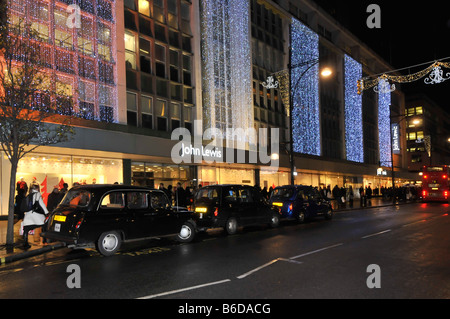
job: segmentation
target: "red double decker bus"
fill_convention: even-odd
[[[448,201],[450,197],[449,176],[449,167],[446,165],[442,166],[423,166],[422,185],[422,197],[424,202],[429,201]]]

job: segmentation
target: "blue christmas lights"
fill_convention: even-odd
[[[346,54],[344,60],[345,84],[344,91],[345,89],[345,129],[346,151],[347,160],[362,163],[364,162],[363,133],[362,122],[362,96],[357,93],[357,81],[362,78],[362,65],[358,62]]]
[[[382,89],[385,87],[390,84],[385,83],[386,79],[381,79],[378,85],[378,120],[379,142],[379,149],[380,163],[382,166],[391,167],[392,164],[391,159],[390,116],[391,92]]]
[[[294,152],[320,156],[321,152],[320,119],[319,94],[319,67],[318,63],[319,55],[319,36],[299,21],[293,18],[292,23],[291,34],[292,44],[291,63],[293,67],[300,64],[304,66],[294,67],[291,70],[291,81],[290,85],[292,94],[292,114],[293,148]]]

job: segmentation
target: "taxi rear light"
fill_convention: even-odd
[[[217,207],[214,212],[214,216],[217,217],[219,212]]]
[[[423,197],[426,197],[427,195],[427,193],[424,189],[422,193]]]
[[[448,190],[444,191],[444,197],[447,198],[448,196],[448,191],[446,191]]]
[[[77,223],[75,227],[76,230],[78,230],[81,225],[83,221],[83,218],[81,218]]]

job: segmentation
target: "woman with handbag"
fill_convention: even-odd
[[[39,191],[39,185],[33,183],[30,187],[30,191],[29,195],[32,199],[32,208],[29,212],[25,212],[25,216],[23,220],[23,228],[24,248],[26,249],[31,247],[28,242],[28,235],[29,231],[35,229],[40,230],[44,224],[46,216],[49,213],[44,203],[41,195]],[[27,200],[26,198],[23,200]],[[42,245],[42,239],[41,242]]]

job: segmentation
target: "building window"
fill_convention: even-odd
[[[154,0],[153,3],[154,4],[153,9],[154,16],[155,20],[156,20],[162,23],[165,23],[164,6],[164,0]]]
[[[147,73],[151,74],[152,73],[151,62],[151,42],[145,39],[141,38],[139,38],[139,42],[140,60],[140,67],[141,71]]]
[[[124,0],[124,6],[130,9],[135,10],[136,10],[135,1],[136,0]]]
[[[138,2],[139,8],[139,13],[151,17],[150,4],[148,0],[139,0],[139,4]]]
[[[135,93],[127,92],[127,121],[128,125],[137,126],[137,110],[136,95]]]
[[[164,78],[166,77],[165,67],[166,57],[166,51],[165,47],[158,44],[155,44],[155,58],[156,76]]]
[[[171,50],[170,51],[170,80],[175,82],[179,82],[179,70],[178,65],[179,67],[178,57],[179,55],[177,51]]]
[[[142,127],[146,128],[153,129],[153,105],[151,97],[143,96],[141,98],[141,105],[142,123]]]
[[[191,130],[192,126],[192,107],[186,106],[183,107],[184,111],[184,126],[189,130]]]
[[[190,86],[192,85],[191,76],[191,56],[185,55],[183,55],[183,83],[186,85]]]
[[[126,66],[127,68],[136,69],[136,45],[135,36],[132,34],[126,31],[125,36],[125,54]]]
[[[172,130],[176,129],[176,128],[180,127],[181,119],[181,111],[180,104],[175,103],[171,103],[171,122]]]
[[[157,122],[157,130],[162,131],[167,131],[167,116],[166,101],[160,100],[158,99],[156,102],[155,114]]]

